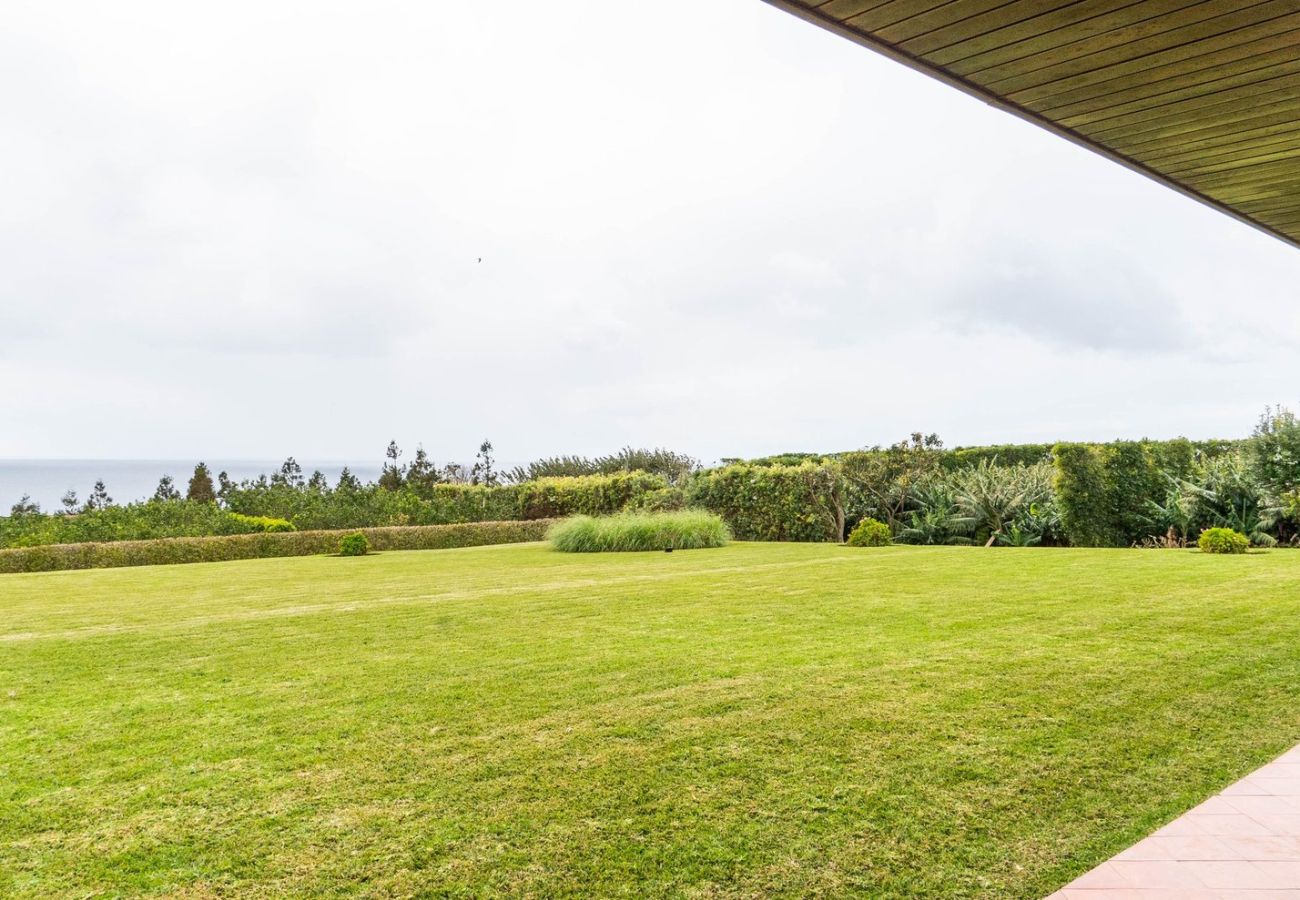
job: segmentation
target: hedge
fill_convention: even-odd
[[[668,488],[665,477],[638,471],[605,475],[542,478],[518,484],[489,487],[480,485],[442,484],[392,491],[372,486],[357,489],[316,492],[271,484],[237,487],[223,498],[232,511],[253,516],[269,516],[288,520],[300,529],[345,529],[399,525],[426,525],[547,518],[578,514],[603,515],[617,513],[639,496]]]
[[[0,550],[0,573],[27,572],[222,561],[337,553],[342,535],[339,531],[317,530],[200,537],[53,545]],[[426,526],[405,526],[358,529],[367,539],[372,551],[440,549],[543,540],[553,520],[547,520],[518,521]]]
[[[1149,512],[1152,503],[1163,500],[1168,490],[1169,476],[1186,477],[1191,471],[1196,452],[1210,455],[1204,448],[1184,439],[1168,441],[1119,441],[1103,444],[1057,444],[1052,451],[1055,470],[1055,487],[1065,535],[1072,546],[1129,546],[1151,535]]]
[[[833,464],[806,462],[796,466],[737,464],[703,472],[694,478],[688,487],[687,498],[691,505],[702,507],[721,516],[737,540],[784,541],[842,541],[835,503],[843,482],[838,470]]]

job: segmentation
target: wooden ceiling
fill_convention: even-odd
[[[1300,246],[1300,0],[976,0],[766,0],[776,6],[931,75],[1098,152],[1281,239]]]

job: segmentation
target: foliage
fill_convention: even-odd
[[[105,510],[113,505],[113,501],[112,497],[108,495],[104,480],[98,479],[93,486],[91,494],[87,500],[83,511]]]
[[[886,449],[876,448],[843,454],[840,458],[844,479],[855,497],[860,498],[863,512],[884,521],[894,531],[901,527],[903,516],[917,487],[939,469],[942,445],[937,435],[923,435],[918,432]]]
[[[341,534],[337,531],[296,531],[95,543],[59,544],[0,550],[0,573],[28,572],[221,561],[338,553]],[[361,529],[372,550],[424,550],[536,541],[544,539],[550,520],[525,522],[483,522],[468,524]]]
[[[187,500],[198,502],[212,503],[217,499],[212,477],[210,471],[205,462],[198,462],[188,483],[186,495]]]
[[[339,556],[359,556],[368,554],[370,549],[369,542],[365,535],[359,531],[344,535],[339,542]]]
[[[1266,408],[1247,444],[1247,461],[1253,476],[1264,488],[1277,497],[1300,488],[1300,419],[1289,409],[1280,406]]]
[[[246,516],[210,503],[179,500],[145,502],[89,509],[74,515],[30,513],[0,519],[0,547],[19,547],[66,543],[142,540],[158,538],[237,534],[292,528],[289,522],[257,516]]]
[[[721,516],[738,540],[779,541],[843,541],[845,528],[844,483],[839,465],[831,460],[790,465],[758,466],[741,463],[705,471],[691,480],[686,495],[688,504],[709,510]]]
[[[993,465],[1012,466],[1016,465],[1029,466],[1051,460],[1051,444],[1018,444],[1016,445],[998,445],[974,447],[959,447],[944,451],[940,456],[940,464],[945,470],[952,471],[974,467],[986,462]]]
[[[175,487],[172,476],[168,475],[163,475],[160,480],[152,499],[163,502],[182,499],[180,493]]]
[[[700,510],[684,510],[664,513],[626,513],[605,517],[578,516],[559,522],[550,529],[547,536],[555,549],[565,552],[609,552],[695,549],[721,547],[731,538],[727,527],[717,515]]]
[[[268,533],[287,532],[296,530],[292,523],[284,519],[262,516],[249,516],[232,512],[228,514],[231,519],[242,527],[240,532],[253,533]]]
[[[1100,451],[1095,445],[1060,443],[1053,447],[1054,488],[1060,512],[1062,529],[1069,543],[1077,547],[1100,547],[1117,545],[1120,540],[1111,520],[1106,475]]]
[[[892,534],[888,525],[873,518],[868,517],[860,521],[848,535],[847,545],[857,547],[873,547],[884,546],[892,543]]]
[[[341,480],[334,490],[293,489],[259,480],[232,487],[226,492],[225,503],[236,512],[286,519],[301,529],[373,527],[560,517],[573,514],[601,515],[619,512],[642,495],[668,487],[663,477],[637,472],[597,476],[539,479],[515,485],[490,486],[436,482],[412,483],[408,475],[404,488],[397,491]]]
[[[679,510],[686,508],[687,502],[685,490],[679,487],[662,487],[644,491],[636,495],[625,505],[624,510],[631,512],[663,512]]]
[[[971,543],[971,533],[970,520],[958,510],[954,494],[954,487],[950,478],[939,474],[919,482],[912,494],[912,508],[907,514],[906,523],[894,537],[899,543],[930,545],[958,545]]]
[[[1199,537],[1197,543],[1200,550],[1205,553],[1222,554],[1238,554],[1245,553],[1251,544],[1248,536],[1229,528],[1215,527],[1205,530]]]
[[[405,468],[398,463],[401,455],[401,451],[395,440],[390,442],[386,450],[386,460],[378,480],[379,487],[392,492],[400,491],[405,483]]]
[[[494,449],[490,440],[484,440],[476,455],[476,460],[470,472],[470,483],[474,485],[481,485],[489,487],[497,487],[501,482],[495,467]]]
[[[507,474],[506,480],[516,483],[548,477],[569,477],[639,471],[663,477],[670,486],[681,487],[700,467],[699,461],[689,455],[677,453],[663,448],[645,449],[626,447],[614,454],[592,458],[577,456],[563,456],[539,460],[522,467],[516,467]]]
[[[1026,546],[1053,541],[1060,524],[1051,486],[1052,468],[1047,462],[1033,465],[997,466],[992,459],[985,459],[973,468],[958,470],[950,476],[953,489],[952,498],[964,524],[987,546],[998,544]]]

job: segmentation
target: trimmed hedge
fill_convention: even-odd
[[[492,487],[460,484],[438,484],[392,491],[371,485],[359,489],[316,492],[269,484],[240,487],[228,492],[224,499],[232,511],[252,516],[269,516],[287,520],[300,529],[345,529],[402,525],[427,525],[550,518],[579,514],[602,515],[617,513],[640,496],[669,488],[665,477],[638,471],[605,475],[543,478],[518,484]]]
[[[690,505],[704,508],[721,516],[737,540],[777,541],[842,542],[842,510],[835,507],[844,484],[836,464],[805,462],[796,466],[736,464],[700,473],[688,486],[687,499]]]
[[[188,563],[328,554],[339,552],[340,532],[319,530],[99,543],[67,544],[0,550],[0,573],[7,573]],[[440,549],[543,540],[553,520],[536,520],[525,522],[487,522],[449,525],[390,527],[360,529],[374,551]]]

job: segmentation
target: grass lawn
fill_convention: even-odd
[[[826,894],[1040,897],[1300,740],[1300,551],[1217,558],[1190,552],[734,544],[722,550],[570,556],[535,545],[0,576],[0,896],[243,895],[809,896]]]

